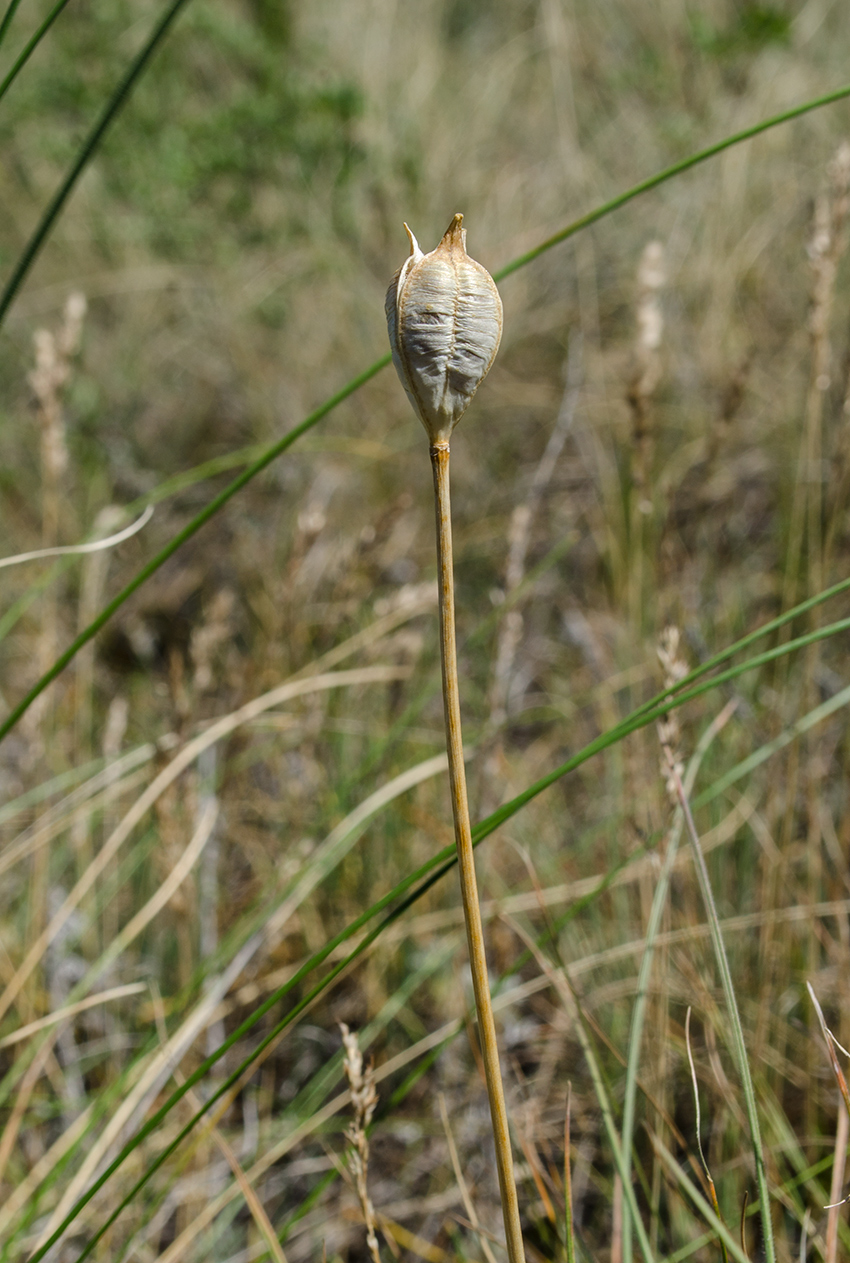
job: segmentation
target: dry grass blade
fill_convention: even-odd
[[[367,667],[290,681],[249,702],[234,712],[221,718],[185,746],[158,775],[125,816],[81,877],[44,930],[36,938],[22,963],[0,997],[0,1019],[5,1014],[40,961],[47,947],[141,820],[161,795],[204,751],[265,711],[311,692],[361,684],[384,683],[404,678],[408,671],[395,667]]]
[[[53,1055],[53,1047],[59,1033],[59,1028],[55,1028],[50,1034],[36,1054],[25,1072],[19,1087],[16,1100],[0,1139],[0,1181],[1,1183],[34,1089],[48,1061]]]
[[[820,1005],[811,983],[807,981],[807,989],[815,1009],[824,1039],[831,1067],[849,1115],[850,1113],[850,1090],[838,1060],[835,1050],[837,1046],[846,1056],[850,1056],[840,1044],[827,1025]]]
[[[50,547],[0,559],[0,569],[24,563],[59,556],[86,555],[98,552],[118,545],[134,535],[146,525],[154,513],[153,506],[149,506],[134,523],[114,535],[85,544]]]
[[[746,1240],[746,1224],[747,1212],[749,1201],[749,1195],[746,1189],[743,1196],[739,1225],[739,1233],[741,1248],[744,1254],[748,1256]],[[714,1202],[716,1209],[716,1198]]]
[[[833,1164],[828,1211],[824,1263],[837,1263],[838,1255],[839,1219],[841,1207],[847,1204],[847,1197],[841,1197],[844,1186],[848,1144],[850,1137],[850,1114],[841,1111],[838,1118],[833,1156]]]
[[[143,981],[114,987],[53,1012],[22,1027],[0,1040],[0,1050],[23,1041],[42,1030],[59,1022],[69,1019],[98,1005],[139,993],[148,989]]]
[[[701,1114],[698,1082],[693,1057],[690,1035],[690,1024],[692,1009],[688,1006],[685,1025],[685,1032],[686,1048],[696,1113],[695,1132],[697,1146],[700,1159],[707,1181],[713,1209],[718,1219],[722,1219],[714,1182],[703,1151],[701,1136]],[[727,1263],[728,1255],[725,1244],[721,1238],[720,1244],[723,1261]],[[743,1233],[743,1217],[742,1219],[742,1235]]]
[[[95,967],[96,975],[106,971],[110,966],[142,932],[145,928],[172,899],[188,876],[212,836],[218,817],[218,805],[214,800],[206,803],[199,820],[195,832],[166,879],[155,893],[127,924],[108,947]]]
[[[438,1099],[441,1120],[445,1134],[452,1166],[467,1216],[478,1239],[482,1250],[488,1263],[496,1263],[488,1238],[482,1233],[476,1210],[465,1179],[451,1128],[449,1117],[444,1095],[440,1092]]]
[[[394,1241],[400,1246],[429,1263],[449,1263],[454,1256],[426,1241],[383,1214],[378,1213],[377,1217],[379,1225],[386,1236]]]
[[[834,1263],[837,1259],[839,1212],[848,1199],[841,1197],[846,1166],[848,1137],[850,1133],[850,1091],[836,1054],[836,1047],[848,1055],[828,1026],[821,1007],[811,983],[807,981],[807,988],[817,1016],[835,1079],[847,1111],[841,1113],[837,1123],[829,1206],[825,1207],[828,1211],[826,1242],[824,1258],[826,1263]]]

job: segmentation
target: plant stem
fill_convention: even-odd
[[[507,1116],[485,954],[471,834],[462,740],[456,648],[449,469],[449,447],[446,443],[432,446],[430,452],[434,479],[439,580],[439,611],[444,708],[450,785],[459,871],[474,993],[494,1138],[502,1208],[510,1263],[525,1263]]]

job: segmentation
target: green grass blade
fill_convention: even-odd
[[[645,1263],[653,1263],[654,1258],[646,1231],[637,1205],[633,1183],[626,1175],[628,1169],[621,1140],[617,1133],[610,1101],[593,1047],[586,1029],[581,1007],[576,1003],[576,1015],[575,1028],[586,1060],[602,1115],[608,1141],[622,1185],[624,1205],[627,1209],[629,1219],[634,1228]]]
[[[234,495],[293,442],[391,362],[387,353],[356,377],[250,465],[156,555],[131,582],[74,641],[0,726],[1,741],[34,701],[123,604],[183,543],[195,534]],[[833,92],[773,116],[670,166],[593,210],[495,273],[496,279],[506,277],[560,243],[634,199],[726,149],[809,112],[850,96],[850,84]],[[174,1],[122,82],[87,141],[24,252],[0,300],[0,323],[73,187],[108,126],[126,98],[166,30],[186,0]],[[823,595],[796,608],[798,613],[827,597]]]
[[[672,1176],[681,1186],[700,1211],[705,1219],[711,1224],[718,1237],[724,1244],[736,1263],[751,1263],[742,1249],[740,1244],[716,1214],[710,1204],[676,1161],[670,1152],[657,1137],[652,1137],[654,1148]]]
[[[0,85],[0,101],[37,46],[53,24],[67,4],[69,0],[59,0],[27,43],[3,81]],[[7,9],[0,32],[1,43],[10,14]],[[10,10],[14,11],[10,4]]]
[[[556,972],[541,950],[532,947],[532,940],[522,926],[509,920],[514,931],[532,951],[538,965],[559,994],[565,1010],[572,1020],[586,1061],[616,1168],[622,1182],[623,1200],[628,1217],[633,1224],[645,1263],[654,1263],[654,1256],[639,1212],[631,1179],[626,1177],[627,1167],[624,1160],[621,1138],[617,1131],[610,1095],[588,1031],[584,1011],[556,947],[555,954],[560,966]]]
[[[761,1214],[763,1246],[766,1263],[775,1263],[776,1257],[771,1216],[769,1192],[757,1104],[733,981],[706,864],[688,800],[676,770],[672,769],[689,837],[697,875],[709,925],[716,963],[720,975],[732,1028],[732,1045],[744,1093],[745,1105],[754,1156]]]
[[[718,779],[714,784],[696,798],[693,805],[697,807],[705,805],[724,792],[732,784],[745,777],[780,750],[839,709],[850,704],[850,686],[843,689],[800,718],[773,739],[760,747]]]
[[[9,0],[9,3],[0,23],[0,44],[1,46],[15,13],[20,3],[20,0]]]
[[[494,273],[494,279],[498,281],[531,262],[553,247],[647,192],[731,147],[754,137],[774,127],[850,96],[850,85],[846,85],[834,91],[773,116],[721,140],[673,164],[606,202]]]
[[[654,893],[645,935],[645,945],[639,970],[636,995],[629,1038],[622,1122],[622,1148],[626,1184],[631,1185],[631,1166],[639,1061],[656,938],[660,928],[670,882],[684,823],[684,817],[679,807],[676,811],[669,833],[666,852]],[[711,741],[718,731],[718,721],[714,720],[708,727],[700,740],[688,765],[685,777],[686,792],[690,792],[695,782],[699,767]],[[632,1263],[631,1219],[626,1215],[623,1224],[622,1257],[624,1263]]]
[[[666,691],[657,695],[642,706],[639,711],[656,705],[663,697],[673,696],[688,688],[693,682],[758,640],[786,626],[790,622],[826,601],[850,589],[850,578],[846,578],[817,594],[781,614],[708,659]]]
[[[613,728],[602,734],[576,754],[497,810],[488,820],[489,832],[512,816],[540,792],[596,754],[633,732],[661,717],[671,710],[753,669],[782,657],[789,650],[802,648],[809,644],[850,629],[850,619],[844,619],[755,656],[680,694],[660,696],[638,708]],[[689,680],[708,669],[707,665],[691,676]],[[731,647],[729,651],[724,651],[723,657],[731,656],[735,649]],[[473,839],[478,838],[477,827],[473,831]],[[761,635],[770,630],[769,626],[761,630]],[[749,644],[754,633],[744,639]]]
[[[22,595],[11,605],[0,619],[0,641],[4,640],[28,609],[49,586],[66,572],[70,563],[70,558],[64,558],[60,561],[55,563],[35,581],[31,583]]]
[[[3,321],[22,284],[56,222],[73,190],[111,124],[125,104],[156,50],[187,0],[171,0],[148,39],[127,70],[80,149],[70,169],[44,212],[40,221],[23,251],[0,297],[0,324]]]

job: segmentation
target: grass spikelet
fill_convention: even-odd
[[[380,1263],[380,1254],[376,1231],[376,1217],[368,1189],[369,1144],[368,1132],[378,1101],[372,1066],[365,1066],[357,1038],[345,1023],[340,1023],[344,1050],[343,1066],[349,1085],[354,1116],[345,1133],[349,1146],[346,1157],[354,1182],[366,1229],[366,1241],[373,1263]]]

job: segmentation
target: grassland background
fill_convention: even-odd
[[[385,350],[383,290],[405,253],[404,219],[430,249],[456,210],[464,212],[470,252],[493,270],[601,201],[695,148],[846,80],[850,35],[841,3],[561,2],[192,0],[75,192],[0,334],[0,536],[3,555],[40,547],[46,499],[31,373],[35,330],[59,327],[68,293],[86,294],[84,338],[63,395],[69,463],[60,481],[59,542],[88,538],[105,506],[142,502],[181,471],[279,436]],[[817,387],[822,452],[811,462],[813,213],[835,151],[850,131],[850,107],[841,103],[755,139],[651,193],[506,280],[503,351],[453,442],[458,616],[473,809],[479,817],[541,776],[658,689],[657,637],[673,621],[693,665],[811,591],[810,560],[829,538],[822,583],[847,574],[848,270],[840,257],[826,331],[829,377]],[[37,1169],[27,1201],[0,1232],[0,1259],[24,1260],[129,1087],[297,876],[309,875],[321,840],[373,791],[442,749],[430,475],[424,436],[391,372],[367,384],[235,498],[139,592],[0,750],[0,788],[7,803],[103,756],[159,742],[142,773],[152,779],[172,748],[406,603],[413,612],[342,665],[404,668],[405,678],[307,695],[240,729],[159,801],[37,966],[0,1027],[2,1036],[53,1011],[174,868],[211,793],[220,807],[215,836],[181,890],[99,979],[98,988],[143,981],[143,991],[94,1007],[59,1029],[26,1087],[36,1037],[1,1049],[6,1200]],[[809,1257],[823,1257],[838,1102],[804,991],[811,979],[845,1046],[850,1038],[848,749],[843,708],[697,813],[728,942],[763,1113],[781,1259],[796,1258],[806,1212]],[[256,1189],[289,1259],[366,1257],[356,1198],[336,1171],[346,1110],[313,1118],[342,1087],[337,1022],[362,1030],[379,1069],[469,1008],[455,875],[448,876],[276,1048],[218,1124],[246,1170],[303,1124],[303,1139],[257,1176]],[[494,977],[511,970],[522,944],[501,910],[542,932],[537,887],[555,918],[633,853],[629,876],[579,910],[558,932],[618,1108],[637,971],[662,841],[672,815],[653,729],[632,736],[537,798],[478,852]],[[575,1217],[586,1258],[618,1258],[620,1205],[594,1094],[570,1018],[532,960],[509,985],[528,984],[500,1014],[508,1093],[521,1162],[521,1199],[532,1257],[558,1257],[565,1095],[572,1083]],[[435,1261],[482,1257],[453,1173],[438,1102],[443,1092],[470,1196],[486,1229],[500,1232],[483,1085],[465,1026],[406,1088],[411,1063],[381,1082],[370,1177],[375,1209],[403,1228],[395,1248]],[[676,869],[652,991],[641,1081],[682,1131],[680,1139],[642,1098],[638,1112],[683,1161],[696,1150],[682,1026],[693,1004],[704,1141],[727,1222],[735,1225],[751,1174],[728,1037],[692,871],[684,859]],[[0,106],[0,265],[7,274],[98,109],[157,15],[150,0],[70,5]],[[390,803],[257,954],[179,1062],[186,1073],[293,967],[450,838],[447,786],[438,775]],[[159,501],[151,524],[107,560],[62,564],[39,595],[50,562],[3,571],[0,706],[7,712],[90,615],[224,484],[205,478]],[[234,1178],[209,1137],[164,1168],[99,1246],[99,1259],[247,1261],[267,1256],[255,1218],[239,1197],[206,1224],[201,1214]],[[123,782],[72,821],[65,795],[82,773],[3,819],[6,851],[57,809],[55,836],[0,876],[0,981],[4,984],[145,782]],[[846,635],[690,705],[681,715],[683,756],[729,698],[738,708],[703,760],[699,791],[847,685]],[[650,240],[665,249],[659,382],[646,400],[649,468],[637,494],[634,416],[639,258]],[[659,1258],[718,1257],[638,1130],[639,1195]],[[519,506],[532,506],[525,586],[506,619],[506,569]],[[71,1261],[117,1198],[101,1193],[55,1257]],[[541,496],[533,474],[565,408],[570,432]],[[43,14],[24,0],[2,51],[4,66]]]

